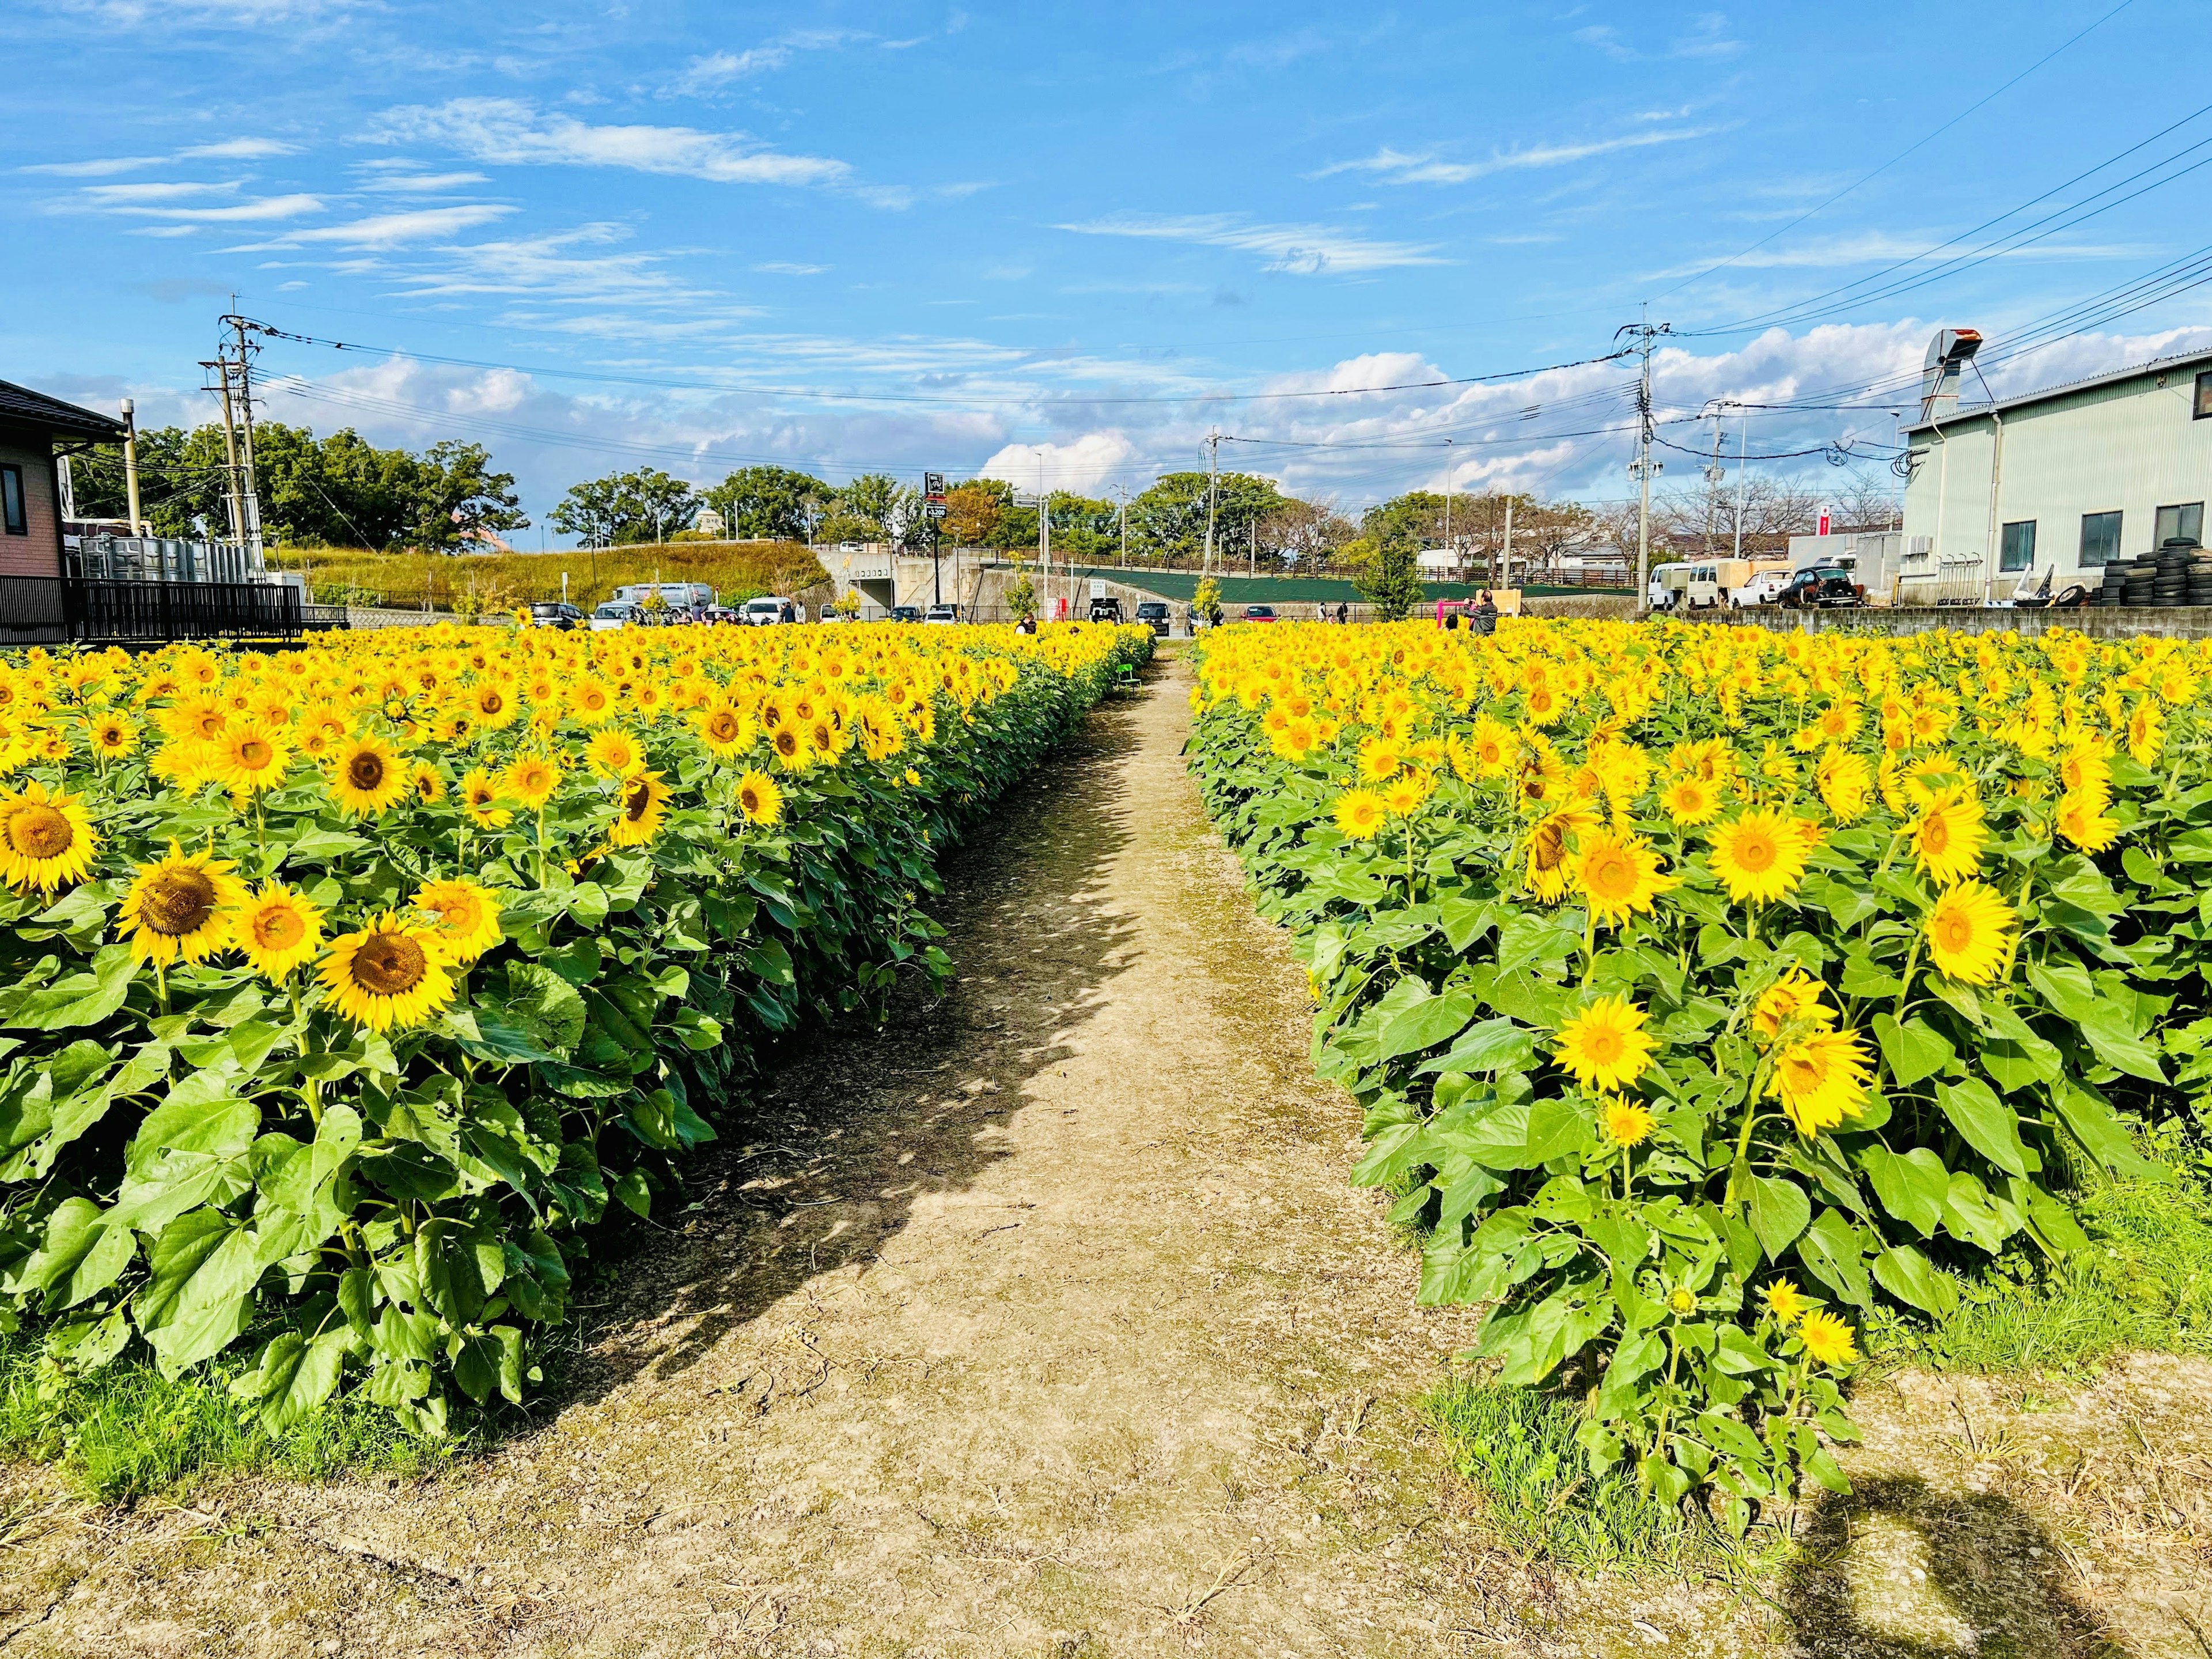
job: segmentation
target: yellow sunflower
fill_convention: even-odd
[[[2121,827],[2118,821],[2105,812],[2106,799],[2101,791],[2079,791],[2064,795],[2059,802],[2054,822],[2055,831],[2068,842],[2088,853],[2105,852],[2118,841]]]
[[[1857,1359],[1853,1328],[1836,1316],[1822,1310],[1806,1314],[1796,1332],[1807,1354],[1814,1361],[1830,1369],[1849,1366]]]
[[[1771,1042],[1784,1024],[1795,1020],[1814,1020],[1824,1028],[1833,1026],[1837,1016],[1823,1001],[1825,985],[1800,969],[1793,969],[1760,994],[1753,1007],[1753,1024],[1758,1036]]]
[[[1772,1281],[1763,1289],[1761,1295],[1766,1307],[1784,1328],[1789,1328],[1814,1305],[1790,1279],[1784,1279]]]
[[[718,701],[698,710],[693,726],[704,746],[719,759],[730,759],[752,748],[757,737],[753,721],[730,703]]]
[[[658,835],[665,821],[671,793],[659,772],[640,771],[622,780],[616,816],[606,834],[610,843],[621,848],[647,844]]]
[[[391,748],[375,735],[360,735],[343,742],[333,750],[331,769],[331,793],[341,807],[362,817],[377,816],[406,796],[411,786],[408,770]]]
[[[118,921],[131,931],[133,959],[165,966],[173,961],[202,962],[230,945],[231,914],[246,905],[246,890],[232,872],[235,865],[204,853],[185,855],[173,840],[167,858],[138,868],[118,912]]]
[[[540,756],[525,755],[517,757],[501,773],[499,782],[499,793],[533,811],[540,809],[557,789],[562,775],[561,768],[551,759]]]
[[[504,829],[512,820],[512,812],[495,805],[500,792],[488,770],[480,765],[469,770],[461,781],[459,798],[463,812],[472,823],[483,830]]]
[[[1643,1010],[1620,998],[1603,995],[1562,1025],[1558,1034],[1556,1053],[1560,1063],[1584,1086],[1618,1091],[1632,1085],[1646,1070],[1655,1048],[1652,1038],[1644,1030],[1646,1017]]]
[[[813,747],[805,733],[795,723],[787,720],[773,728],[769,740],[771,749],[778,766],[787,772],[804,773],[813,764],[815,756]]]
[[[1672,822],[1682,827],[1692,827],[1708,823],[1719,813],[1722,803],[1721,793],[1714,783],[1693,775],[1675,778],[1660,792],[1660,804]]]
[[[495,893],[471,879],[455,878],[433,881],[422,886],[414,896],[411,907],[417,912],[437,918],[431,925],[452,961],[463,965],[472,963],[502,940],[501,908]]]
[[[781,788],[770,776],[757,769],[750,769],[739,777],[733,794],[738,809],[749,822],[761,827],[769,827],[779,822],[782,813],[783,799]]]
[[[376,1031],[418,1024],[453,1000],[456,986],[447,970],[445,945],[434,931],[407,923],[388,912],[362,930],[334,939],[319,975],[331,1006],[347,1018]]]
[[[1765,902],[1782,899],[1795,889],[1805,872],[1810,845],[1807,825],[1779,810],[1749,809],[1712,831],[1710,866],[1736,903]]]
[[[1337,801],[1333,817],[1339,831],[1350,840],[1366,840],[1378,833],[1389,817],[1389,804],[1382,795],[1370,789],[1358,788],[1346,791]]]
[[[21,792],[0,797],[0,878],[19,890],[31,889],[50,892],[64,884],[82,880],[88,872],[99,843],[80,797],[47,790],[40,782],[32,781]]]
[[[1780,1048],[1776,1054],[1766,1093],[1778,1099],[1802,1136],[1808,1139],[1863,1114],[1871,1064],[1857,1033],[1820,1029]]]
[[[236,795],[244,797],[280,787],[291,760],[291,749],[287,732],[257,722],[233,725],[214,741],[222,758],[224,781]]]
[[[595,732],[586,748],[586,760],[596,770],[613,776],[625,776],[642,769],[646,763],[643,749],[633,735],[617,726],[605,726]]]
[[[278,983],[316,953],[321,943],[323,911],[290,887],[271,882],[247,901],[229,919],[233,940],[254,969]]]
[[[1907,830],[1915,854],[1916,867],[1945,887],[1974,873],[1988,837],[1982,807],[1978,799],[1959,787],[1938,789]]]
[[[1931,908],[1925,922],[1925,936],[1934,965],[1947,976],[1967,984],[1984,985],[1993,981],[2008,951],[2018,917],[1997,890],[1977,880],[1966,880],[1943,890]]]
[[[1600,1113],[1601,1124],[1607,1139],[1619,1146],[1633,1147],[1649,1138],[1656,1124],[1655,1115],[1647,1107],[1617,1096],[1610,1096],[1604,1102]]]
[[[111,712],[94,717],[88,725],[88,742],[94,753],[106,759],[120,758],[136,751],[140,744],[140,731],[137,724],[121,714]]]
[[[1656,896],[1676,884],[1674,878],[1660,874],[1658,857],[1639,836],[1591,830],[1582,834],[1572,863],[1572,881],[1596,919],[1616,927],[1636,914],[1653,909]]]

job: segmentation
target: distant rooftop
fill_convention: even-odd
[[[2088,390],[2164,373],[2191,371],[2212,365],[2212,349],[2206,349],[2148,362],[1990,403],[1960,406],[1940,424],[1948,425],[1985,416],[1995,411],[2000,414]],[[1918,421],[1905,427],[1907,433],[1931,430],[1936,423]]]
[[[125,434],[121,421],[47,396],[21,386],[0,380],[0,421],[42,427],[56,437],[78,441],[120,441]]]

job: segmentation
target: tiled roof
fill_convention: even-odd
[[[119,420],[47,396],[15,384],[0,380],[0,422],[28,424],[43,428],[54,435],[72,439],[119,442],[125,432]]]

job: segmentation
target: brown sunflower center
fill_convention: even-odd
[[[779,755],[787,758],[795,754],[799,745],[799,739],[796,732],[789,727],[780,728],[774,740],[774,746]]]
[[[167,871],[153,878],[141,899],[140,915],[145,925],[156,933],[172,937],[185,937],[199,930],[211,916],[217,895],[214,881],[197,867]]]
[[[264,910],[254,917],[252,932],[257,946],[264,951],[283,951],[295,947],[304,939],[306,930],[303,919],[295,912],[286,906]]]
[[[1951,831],[1948,819],[1940,816],[1929,818],[1923,826],[1921,836],[1922,848],[1929,854],[1939,855],[1947,850],[1951,840]]]
[[[356,753],[347,763],[348,781],[356,790],[372,792],[381,788],[386,784],[387,769],[382,757],[373,751],[366,750]]]
[[[7,820],[7,836],[15,853],[34,860],[51,860],[62,856],[75,844],[76,829],[65,815],[51,805],[37,805],[21,807]]]
[[[252,770],[266,769],[275,758],[275,748],[264,739],[253,737],[241,743],[237,751],[237,759],[240,764]]]
[[[650,811],[653,799],[651,786],[641,781],[631,784],[625,793],[623,810],[625,819],[632,823],[641,822]]]
[[[1593,860],[1586,872],[1587,884],[1598,897],[1616,901],[1629,896],[1636,888],[1636,872],[1629,860],[1617,853],[1606,853]]]
[[[734,741],[739,732],[739,723],[734,714],[726,711],[720,711],[709,718],[708,732],[716,741],[726,743]]]
[[[496,715],[506,707],[504,696],[495,690],[488,690],[479,693],[477,705],[480,710],[489,715]]]
[[[1532,842],[1532,860],[1538,870],[1547,872],[1554,869],[1563,861],[1565,855],[1564,835],[1557,826],[1547,825],[1537,830]]]
[[[350,963],[350,975],[357,985],[376,995],[397,997],[414,988],[426,977],[429,959],[419,944],[401,933],[380,933],[372,934],[357,950]]]
[[[1621,1033],[1611,1027],[1601,1027],[1587,1034],[1583,1046],[1589,1057],[1601,1064],[1610,1065],[1619,1060],[1622,1054],[1624,1047]]]
[[[1972,944],[1975,933],[1974,923],[1964,915],[1954,911],[1940,917],[1936,925],[1936,938],[1942,948],[1949,953],[1961,953]]]
[[[1741,837],[1734,852],[1735,862],[1745,870],[1756,873],[1769,870],[1777,861],[1778,849],[1772,839],[1762,834],[1754,833]]]

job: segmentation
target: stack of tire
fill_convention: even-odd
[[[2192,541],[2171,538],[2166,546],[2185,551],[2189,556],[2185,580],[2185,603],[2191,606],[2212,606],[2212,555]]]
[[[2187,602],[2194,549],[2190,544],[2177,538],[2168,539],[2154,555],[2154,576],[2152,586],[2152,605],[2160,607],[2178,607]]]
[[[2138,608],[2149,606],[2154,603],[2159,568],[2154,558],[2143,557],[2129,563],[2106,568],[2121,571],[2124,586],[2121,603],[2128,606]]]
[[[2096,597],[2095,602],[2101,606],[2112,607],[2124,606],[2129,603],[2127,586],[2131,564],[2107,563],[2103,568],[2103,584]]]

